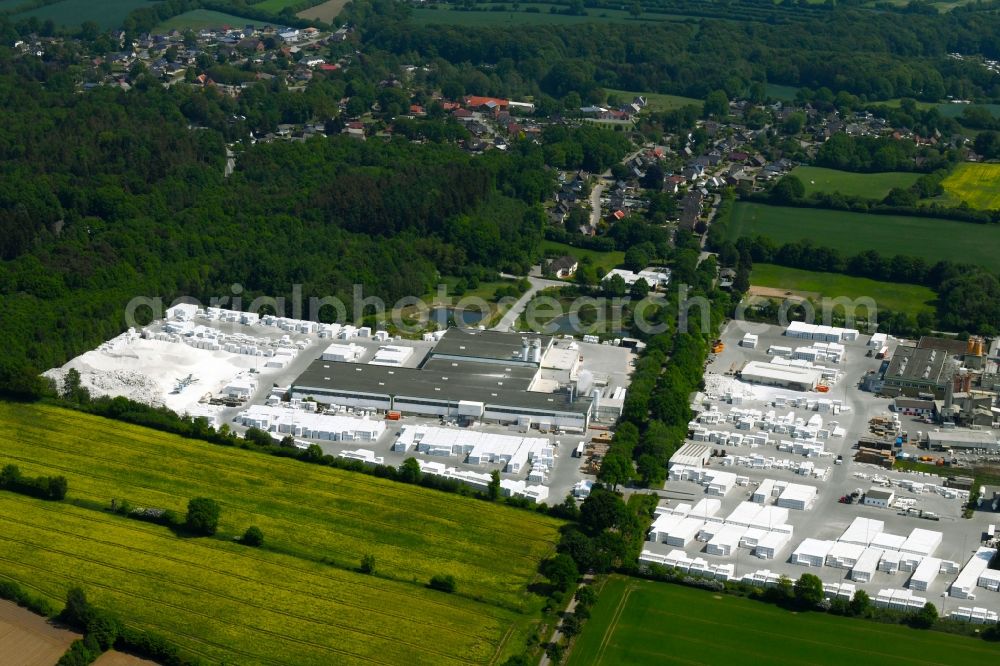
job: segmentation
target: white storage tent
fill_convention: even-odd
[[[866,547],[872,544],[875,539],[881,534],[884,528],[884,521],[866,518],[860,516],[855,518],[839,539],[841,542],[861,545]]]
[[[788,484],[782,492],[776,503],[780,507],[798,510],[806,510],[812,507],[817,495],[817,491],[816,487],[799,484]]]
[[[791,563],[805,566],[818,567],[822,567],[826,557],[835,542],[827,540],[820,540],[812,538],[807,538],[800,543],[793,552],[790,560]]]
[[[902,553],[910,553],[927,556],[932,555],[941,543],[944,534],[940,532],[918,528],[914,528],[903,544],[899,549]]]
[[[687,517],[685,518],[667,533],[665,541],[668,545],[679,547],[685,547],[694,539],[704,524],[704,521],[700,519]]]
[[[921,562],[912,575],[908,584],[911,589],[922,591],[926,591],[931,583],[935,580],[939,572],[941,560],[933,557],[927,557]]]
[[[975,554],[971,557],[948,590],[949,596],[974,600],[976,596],[974,592],[981,574],[986,570],[992,558],[997,552],[995,548],[980,547]]]
[[[740,541],[740,546],[753,549],[758,545],[759,541],[765,537],[768,532],[764,529],[754,527],[750,527],[745,531],[743,536]]]
[[[762,559],[774,559],[781,550],[788,544],[792,537],[792,533],[777,532],[773,531],[766,534],[763,538],[759,540],[753,554]]]
[[[724,525],[719,529],[708,543],[706,547],[705,552],[712,555],[723,556],[729,556],[733,554],[737,548],[741,539],[747,528],[736,525]]]
[[[684,519],[684,515],[668,514],[662,514],[656,518],[652,525],[648,539],[655,542],[664,541],[668,533],[673,529]]]
[[[733,524],[745,527],[750,527],[755,518],[759,515],[763,508],[759,505],[751,502],[743,501],[728,515],[725,522],[728,524]]]
[[[716,471],[711,473],[711,478],[706,485],[706,491],[708,495],[724,496],[736,485],[737,475],[731,472]]]
[[[883,554],[878,566],[879,570],[892,574],[899,572],[899,566],[901,558],[901,554],[895,550],[884,550]]]
[[[876,571],[883,552],[880,548],[868,547],[864,551],[855,564],[851,571],[850,577],[854,580],[861,583],[870,582]]]
[[[850,569],[854,567],[858,560],[866,550],[867,546],[839,541],[832,546],[827,555],[825,561],[826,566],[843,569]]]
[[[870,545],[882,548],[888,550],[898,550],[906,542],[906,537],[885,532],[879,532],[872,540]]]
[[[694,518],[707,519],[716,515],[721,508],[721,501],[713,498],[703,498],[696,503],[689,512],[689,516]]]

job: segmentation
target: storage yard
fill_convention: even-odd
[[[972,622],[995,622],[1000,611],[1000,572],[987,567],[996,551],[985,538],[987,523],[1000,522],[989,513],[976,512],[971,520],[962,517],[973,485],[958,468],[952,477],[894,470],[893,460],[953,447],[996,452],[997,440],[989,415],[978,430],[927,424],[925,412],[941,412],[957,418],[975,418],[985,398],[976,403],[973,382],[990,383],[995,372],[992,351],[975,339],[967,343],[926,338],[912,344],[883,335],[869,336],[850,329],[792,323],[786,328],[732,321],[724,333],[707,368],[705,392],[694,395],[688,441],[671,459],[669,477],[640,561],[722,580],[741,580],[763,586],[776,584],[781,575],[794,580],[807,571],[823,579],[827,595],[847,598],[863,588],[878,607],[916,610],[929,600],[945,615]],[[901,358],[912,358],[918,351],[922,361],[908,361],[919,377],[900,383],[895,400],[884,395]],[[909,391],[939,391],[923,400],[905,398]],[[876,384],[879,393],[862,390]]]

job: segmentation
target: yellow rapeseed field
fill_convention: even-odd
[[[488,663],[502,653],[508,634],[522,639],[538,601],[525,591],[541,560],[553,551],[559,523],[544,516],[357,474],[192,440],[53,407],[0,403],[0,464],[17,463],[25,474],[63,474],[70,482],[66,502],[52,503],[0,491],[0,577],[16,580],[58,602],[70,586],[80,584],[97,604],[114,610],[133,625],[162,632],[185,649],[213,661],[268,664],[391,663],[427,664]],[[164,527],[123,518],[101,509],[113,498],[126,498],[134,504],[184,511],[188,498],[213,497],[223,509],[216,538],[180,538]],[[265,548],[253,549],[232,542],[249,525],[256,525],[265,533]],[[447,595],[424,588],[432,574],[454,575],[459,594]],[[354,572],[363,554],[375,555],[378,576],[367,576]]]
[[[990,210],[995,209],[1000,209],[1000,164],[976,163],[964,163],[958,165],[955,169],[942,183],[947,195],[958,202],[965,201],[973,208]]]

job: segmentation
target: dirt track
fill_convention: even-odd
[[[46,619],[16,605],[8,601],[0,601],[0,659],[4,666],[51,666],[56,663],[72,642],[81,636],[75,632],[55,626]]]
[[[749,295],[775,299],[785,299],[799,301],[803,301],[812,298],[814,299],[819,297],[819,293],[811,292],[789,291],[784,289],[758,286],[750,286]]]

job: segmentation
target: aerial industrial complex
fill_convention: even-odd
[[[383,331],[179,304],[167,311],[165,319],[127,333],[49,373],[57,379],[71,367],[81,372],[81,381],[93,392],[131,397],[241,431],[252,427],[270,434],[275,441],[289,438],[301,449],[317,443],[326,453],[364,462],[397,465],[410,455],[417,458],[424,472],[453,479],[485,491],[494,470],[501,472],[501,493],[541,502],[573,493],[585,496],[596,472],[582,457],[587,431],[596,426],[606,432],[621,416],[635,349],[560,337],[493,330],[452,328],[426,334],[420,341],[392,338]]]
[[[782,327],[730,322],[707,369],[704,391],[693,396],[688,442],[671,457],[668,481],[640,560],[644,565],[673,568],[704,577],[774,586],[783,575],[793,580],[806,570],[821,577],[827,597],[847,599],[864,588],[878,607],[918,610],[930,599],[951,618],[977,623],[996,622],[1000,606],[1000,573],[996,566],[995,513],[999,503],[989,489],[975,485],[976,470],[997,461],[997,363],[1000,341],[924,338],[911,342],[839,328],[796,323]],[[900,470],[895,461],[925,460],[938,474]],[[971,515],[966,509],[974,492],[980,497]]]

